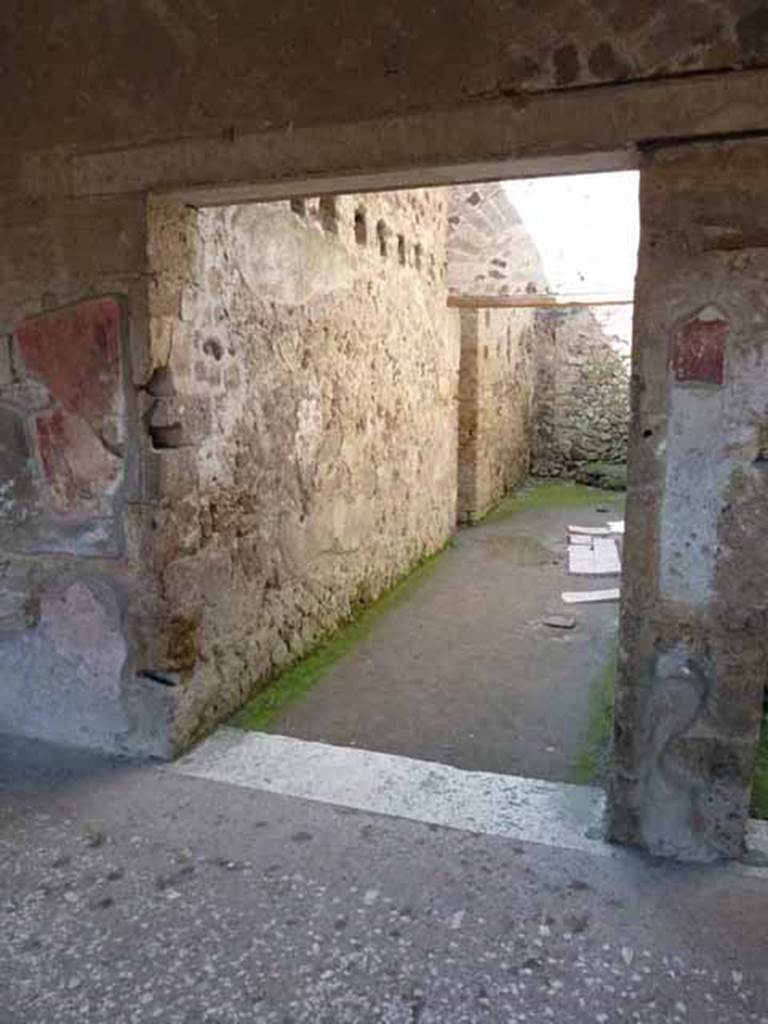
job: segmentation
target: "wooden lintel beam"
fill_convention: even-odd
[[[595,295],[551,295],[535,294],[513,295],[474,295],[450,294],[447,301],[449,307],[468,308],[551,309],[555,308],[629,305],[633,305],[633,298]]]

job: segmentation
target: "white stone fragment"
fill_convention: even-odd
[[[598,788],[458,769],[447,765],[371,751],[341,747],[275,735],[222,728],[189,754],[167,770],[282,794],[455,828],[589,852],[613,857],[617,850],[600,839],[605,795]]]
[[[569,533],[574,534],[579,534],[592,537],[606,537],[610,536],[611,531],[609,527],[605,526],[595,527],[590,527],[569,525],[567,528]]]
[[[568,604],[581,603],[593,603],[613,601],[619,600],[620,592],[619,588],[612,588],[603,590],[571,592],[563,592],[561,595],[563,601]]]
[[[577,545],[568,547],[568,569],[570,573],[582,575],[615,575],[620,573],[621,567],[620,559],[616,543],[612,538],[594,537],[592,547]]]

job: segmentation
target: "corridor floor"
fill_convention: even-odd
[[[768,1024],[765,950],[768,866],[768,827],[752,823],[749,861],[730,865],[676,865],[603,843],[598,831],[602,794],[594,788],[461,771],[432,763],[224,727],[173,765],[142,764],[0,735],[0,899],[5,944],[0,963],[0,1024],[375,1024],[595,1024],[723,1024]],[[582,741],[592,683],[612,653],[616,613],[612,606],[582,610],[572,639],[542,632],[541,614],[561,607],[563,524],[601,520],[588,493],[580,506],[544,507],[539,500],[464,534],[401,605],[380,618],[370,634],[274,724],[281,733],[326,692],[340,706],[324,727],[336,743],[413,744],[407,752],[496,764],[510,735],[506,766],[515,765],[546,736],[557,743],[562,771]],[[389,644],[401,644],[403,668],[367,733],[362,685],[383,677]],[[498,723],[489,709],[471,719],[472,737],[461,732],[461,714],[494,697]],[[431,701],[452,711],[445,721],[427,713]],[[560,558],[529,565],[541,547]],[[414,690],[420,678],[430,680],[429,700]],[[397,721],[423,714],[410,733]],[[484,628],[473,628],[471,611],[487,616]],[[471,583],[460,601],[456,587]]]
[[[590,725],[615,654],[619,604],[565,606],[560,597],[562,590],[597,589],[618,584],[616,578],[574,577],[566,569],[567,525],[601,525],[622,515],[622,496],[575,485],[536,483],[511,498],[480,525],[461,530],[453,544],[398,605],[379,617],[368,634],[335,662],[307,693],[285,706],[268,728],[277,734],[436,761],[462,768],[561,781],[586,781],[576,769],[588,750]],[[542,621],[551,614],[574,616],[578,624],[571,630],[553,628]]]

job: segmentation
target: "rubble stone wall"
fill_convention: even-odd
[[[459,378],[459,479],[458,522],[476,522],[510,490],[526,478],[530,462],[535,314],[529,310],[482,308],[461,308],[461,358]],[[546,281],[536,248],[501,183],[456,186],[449,190],[448,213],[447,276],[450,295],[463,299],[530,294],[546,290]]]
[[[534,347],[536,364],[535,385],[532,470],[538,476],[570,475],[579,463],[594,461],[605,462],[622,462],[626,460],[629,408],[629,360],[616,351],[589,308],[537,312]]]
[[[459,522],[475,522],[484,516],[506,493],[526,479],[529,469],[532,428],[531,417],[533,391],[532,350],[535,340],[535,314],[528,310],[480,309],[461,309],[461,358],[459,392],[459,477],[458,514]]]
[[[166,514],[162,535],[155,541],[156,565],[171,615],[170,643],[157,652],[159,670],[182,673],[184,693],[175,724],[177,745],[240,704],[259,683],[307,650],[362,602],[371,600],[449,538],[456,521],[456,396],[459,350],[457,314],[445,307],[445,194],[437,190],[192,210],[176,203],[156,202],[150,222],[150,255],[157,282],[150,307],[154,352],[165,355],[149,389],[155,397],[147,419],[161,466]]]
[[[539,254],[515,207],[510,201],[502,183],[455,186],[449,190],[448,217],[448,286],[451,294],[470,296],[501,296],[530,295],[547,291],[547,283]]]

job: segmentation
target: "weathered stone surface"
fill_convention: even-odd
[[[29,515],[34,514],[37,498],[31,466],[31,455],[22,417],[17,411],[0,407],[0,523],[17,525],[23,522]]]
[[[30,147],[61,144],[121,145],[169,136],[221,135],[222,126],[245,127],[304,125],[469,103],[477,98],[528,95],[560,88],[768,64],[768,35],[761,5],[732,0],[716,5],[706,3],[596,2],[549,4],[544,12],[538,5],[479,0],[469,8],[456,3],[446,10],[398,1],[372,19],[369,9],[336,2],[319,9],[291,0],[282,6],[279,19],[257,5],[230,5],[217,12],[214,26],[209,8],[191,4],[171,14],[163,7],[129,5],[115,10],[70,7],[65,14],[51,4],[34,10],[20,4],[8,10],[2,27],[15,42],[14,61],[4,80],[6,139],[26,138]],[[50,77],[30,73],[43,60],[52,61]],[[153,103],[147,103],[147,82],[151,82]],[[71,78],[78,88],[60,87]]]
[[[121,477],[122,469],[121,460],[106,448],[85,420],[61,408],[37,415],[33,421],[46,495],[50,507],[55,514],[76,519],[109,514],[111,494]]]
[[[104,444],[113,449],[122,443],[122,398],[120,386],[120,310],[118,302],[113,298],[108,297],[80,303],[27,321],[17,329],[16,339],[21,359],[29,374],[43,381],[52,399],[69,413],[83,419]]]
[[[507,196],[502,183],[456,186],[448,191],[447,280],[450,294],[469,295],[510,295],[546,292],[548,288],[539,254],[517,212]]]
[[[459,381],[458,522],[476,522],[509,491],[525,479],[529,469],[532,428],[531,408],[533,397],[533,358],[535,313],[527,310],[491,310],[461,309],[461,352]]]
[[[553,311],[538,311],[535,328],[535,384],[534,389],[532,471],[541,476],[573,475],[579,464],[589,462],[622,462],[626,459],[629,410],[629,360],[616,350],[590,309],[565,309]]]
[[[150,432],[156,448],[168,448],[202,444],[210,437],[213,423],[213,415],[210,398],[205,394],[183,396],[177,395],[157,398],[152,407],[149,420]],[[195,378],[207,383],[215,383],[207,376],[201,377],[196,369]]]
[[[747,240],[764,228],[768,148],[762,141],[672,148],[647,157],[641,183],[641,240],[633,373],[636,384],[631,433],[620,670],[615,717],[616,764],[610,791],[609,831],[615,840],[640,844],[654,853],[695,860],[738,856],[742,850],[754,752],[759,733],[768,651],[765,581],[768,577],[768,480],[760,456],[768,397],[765,363],[768,346],[768,303],[764,290],[768,254]],[[743,249],[731,247],[738,236],[746,239]]]
[[[126,685],[124,679],[128,649],[124,635],[119,598],[107,582],[91,578],[53,586],[36,597],[37,617],[15,633],[0,630],[0,655],[3,672],[0,711],[0,731],[43,737],[75,745],[113,750],[159,754],[168,754],[169,708],[171,697],[160,688],[134,681]]]
[[[3,246],[0,250],[0,490],[13,501],[0,509],[0,729],[119,751],[169,754],[172,698],[167,687],[135,678],[137,620],[156,614],[158,592],[144,554],[152,520],[142,502],[145,485],[143,435],[136,427],[127,364],[123,364],[122,335],[130,338],[132,367],[141,376],[145,363],[145,206],[142,196],[115,199],[0,201]],[[81,654],[60,639],[67,634],[82,639]],[[122,298],[92,298],[95,290]]]
[[[156,513],[153,558],[166,598],[166,609],[143,642],[147,667],[184,674],[175,734],[179,743],[237,706],[277,668],[300,655],[359,602],[371,600],[422,557],[438,549],[454,530],[456,502],[456,392],[458,376],[458,316],[445,307],[445,195],[440,190],[306,200],[301,206],[282,203],[194,211],[173,203],[158,203],[153,210],[149,250],[157,283],[152,298],[153,330],[174,336],[171,359],[162,372],[174,386],[150,386],[157,395],[148,426],[155,441],[161,506]],[[195,447],[184,446],[190,421],[195,431]],[[382,256],[380,238],[390,239]]]

